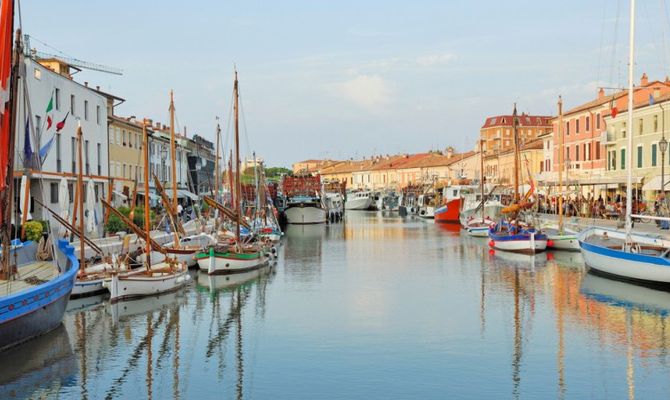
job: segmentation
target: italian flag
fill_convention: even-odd
[[[51,127],[53,122],[52,114],[53,108],[53,95],[52,95],[47,106],[45,113],[47,116],[47,126],[46,130],[48,131]]]

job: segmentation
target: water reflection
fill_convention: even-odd
[[[58,393],[68,386],[72,386],[76,376],[77,366],[67,331],[62,325],[54,330],[42,336],[30,341],[30,344],[12,348],[0,354],[0,399],[42,398],[58,397]]]
[[[285,260],[284,263],[285,272],[290,275],[294,281],[305,283],[317,283],[321,281],[321,274],[323,251],[323,245],[326,235],[326,230],[330,228],[324,224],[306,225],[297,225],[289,224],[284,232],[285,236],[285,244],[278,258]]]

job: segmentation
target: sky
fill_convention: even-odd
[[[32,36],[31,48],[124,69],[120,76],[85,70],[74,77],[127,100],[115,110],[118,115],[144,117],[168,123],[169,90],[174,90],[178,125],[213,141],[218,116],[226,143],[230,143],[233,70],[237,67],[240,81],[242,153],[250,155],[253,150],[271,166],[289,166],[296,161],[315,158],[356,159],[373,155],[420,152],[453,146],[459,151],[472,150],[485,117],[510,113],[516,101],[520,112],[543,115],[555,115],[558,94],[562,95],[566,109],[594,98],[599,86],[616,88],[626,86],[629,24],[629,2],[621,0],[504,1],[430,0],[402,1],[389,0],[175,1],[107,1],[64,0],[59,2],[22,1],[22,21],[24,32]],[[670,6],[663,0],[640,0],[637,12],[635,81],[646,71],[652,81],[670,75]]]

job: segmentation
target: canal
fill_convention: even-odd
[[[328,226],[289,226],[275,266],[259,272],[213,277],[193,272],[194,282],[188,289],[164,296],[111,305],[101,297],[72,301],[62,329],[0,355],[0,398],[106,398],[355,399],[466,398],[478,399],[617,398],[658,398],[670,392],[669,294],[587,274],[578,253],[549,252],[533,257],[488,252],[487,240],[465,237],[456,228],[374,212],[350,212],[345,223]]]

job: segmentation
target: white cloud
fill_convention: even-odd
[[[446,54],[432,54],[428,55],[420,56],[416,58],[416,64],[423,67],[428,67],[445,65],[449,63],[455,59],[455,54],[444,53]]]
[[[360,107],[371,109],[375,109],[388,103],[392,92],[387,82],[380,75],[359,75],[354,78],[344,82],[334,85],[336,94],[342,97]]]

